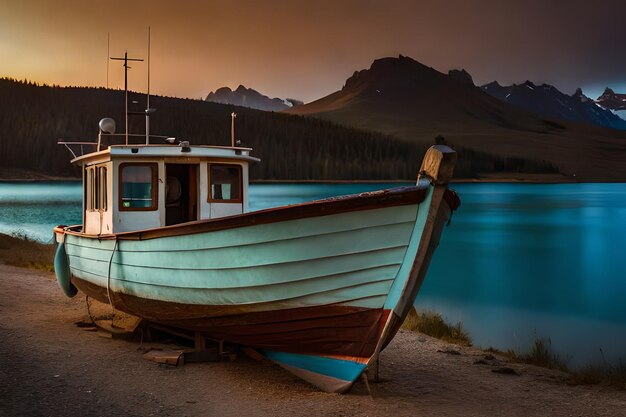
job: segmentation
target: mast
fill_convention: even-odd
[[[106,87],[108,91],[109,85],[109,68],[110,48],[110,34],[108,31],[107,36],[107,56],[106,79]]]
[[[231,115],[231,147],[235,147],[235,123],[236,113],[232,112]]]
[[[128,54],[126,50],[123,58],[119,57],[110,57],[111,60],[124,60],[124,67],[125,71],[124,72],[125,76],[124,80],[125,94],[125,142],[127,146],[128,144],[128,85],[128,71],[131,67],[127,66],[129,61],[143,61],[143,59],[128,58]]]

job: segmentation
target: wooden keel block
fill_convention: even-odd
[[[180,364],[184,364],[184,360],[180,361],[184,354],[184,352],[179,350],[151,350],[143,355],[143,358],[161,364],[166,364],[176,366]]]
[[[134,330],[137,326],[133,324],[132,330],[128,330],[126,327],[122,328],[111,324],[111,321],[107,319],[108,320],[95,320],[94,323],[97,326],[98,332],[97,334],[102,337],[115,339],[126,340],[132,340],[134,335]]]
[[[200,332],[195,332],[194,335],[194,347],[195,351],[202,351],[206,350],[206,336]]]
[[[429,148],[425,155],[419,172],[418,179],[425,176],[430,177],[436,185],[444,185],[448,184],[452,177],[457,158],[457,152],[445,145],[434,145]]]

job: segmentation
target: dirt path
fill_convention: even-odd
[[[138,343],[102,338],[95,332],[78,327],[73,323],[87,319],[83,297],[68,299],[61,292],[50,274],[0,265],[0,416],[266,416],[482,416],[626,416],[626,392],[597,386],[571,386],[564,382],[564,374],[530,366],[506,363],[503,359],[485,359],[486,352],[471,348],[461,348],[415,333],[401,332],[382,355],[381,376],[386,382],[371,384],[372,398],[360,381],[347,396],[323,393],[269,362],[258,362],[241,355],[234,362],[198,363],[177,367],[156,364],[142,359]],[[491,371],[503,367],[511,367],[521,375],[498,374]],[[458,350],[458,355],[440,351]]]

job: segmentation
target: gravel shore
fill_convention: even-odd
[[[101,337],[93,329],[77,327],[76,322],[88,321],[84,297],[65,298],[50,273],[0,265],[0,415],[6,416],[289,416],[626,416],[626,391],[602,386],[570,386],[566,373],[515,363],[475,348],[451,345],[418,333],[401,331],[381,356],[380,383],[370,383],[371,396],[363,382],[358,382],[347,395],[323,393],[270,362],[253,360],[241,354],[233,362],[193,363],[178,367],[157,364],[143,359],[139,343]]]

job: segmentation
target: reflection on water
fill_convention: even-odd
[[[626,184],[570,184],[548,185],[492,184],[466,184],[456,186],[462,198],[462,206],[454,216],[451,227],[446,229],[416,303],[417,308],[429,308],[444,313],[450,321],[463,321],[477,345],[527,350],[536,336],[550,338],[553,346],[564,356],[571,356],[570,364],[575,365],[592,361],[599,362],[603,360],[600,348],[607,359],[626,358],[626,197]]]
[[[359,183],[330,183],[326,184],[312,183],[298,183],[282,184],[269,183],[265,184],[253,184],[250,186],[249,209],[252,211],[289,204],[293,204],[325,198],[330,197],[371,191],[393,187],[411,185],[406,183],[401,184]]]
[[[451,227],[446,228],[415,306],[441,312],[451,321],[462,321],[476,345],[527,351],[536,336],[550,338],[553,346],[574,365],[594,361],[626,359],[626,184],[571,184],[549,185],[499,184],[460,184],[454,186],[461,196],[462,205],[454,215]],[[79,183],[0,183],[0,233],[13,233],[19,230],[38,240],[50,241],[52,227],[58,224],[80,224],[81,187]],[[374,190],[391,186],[387,184],[253,184],[250,188],[250,209],[254,210],[333,196]]]

